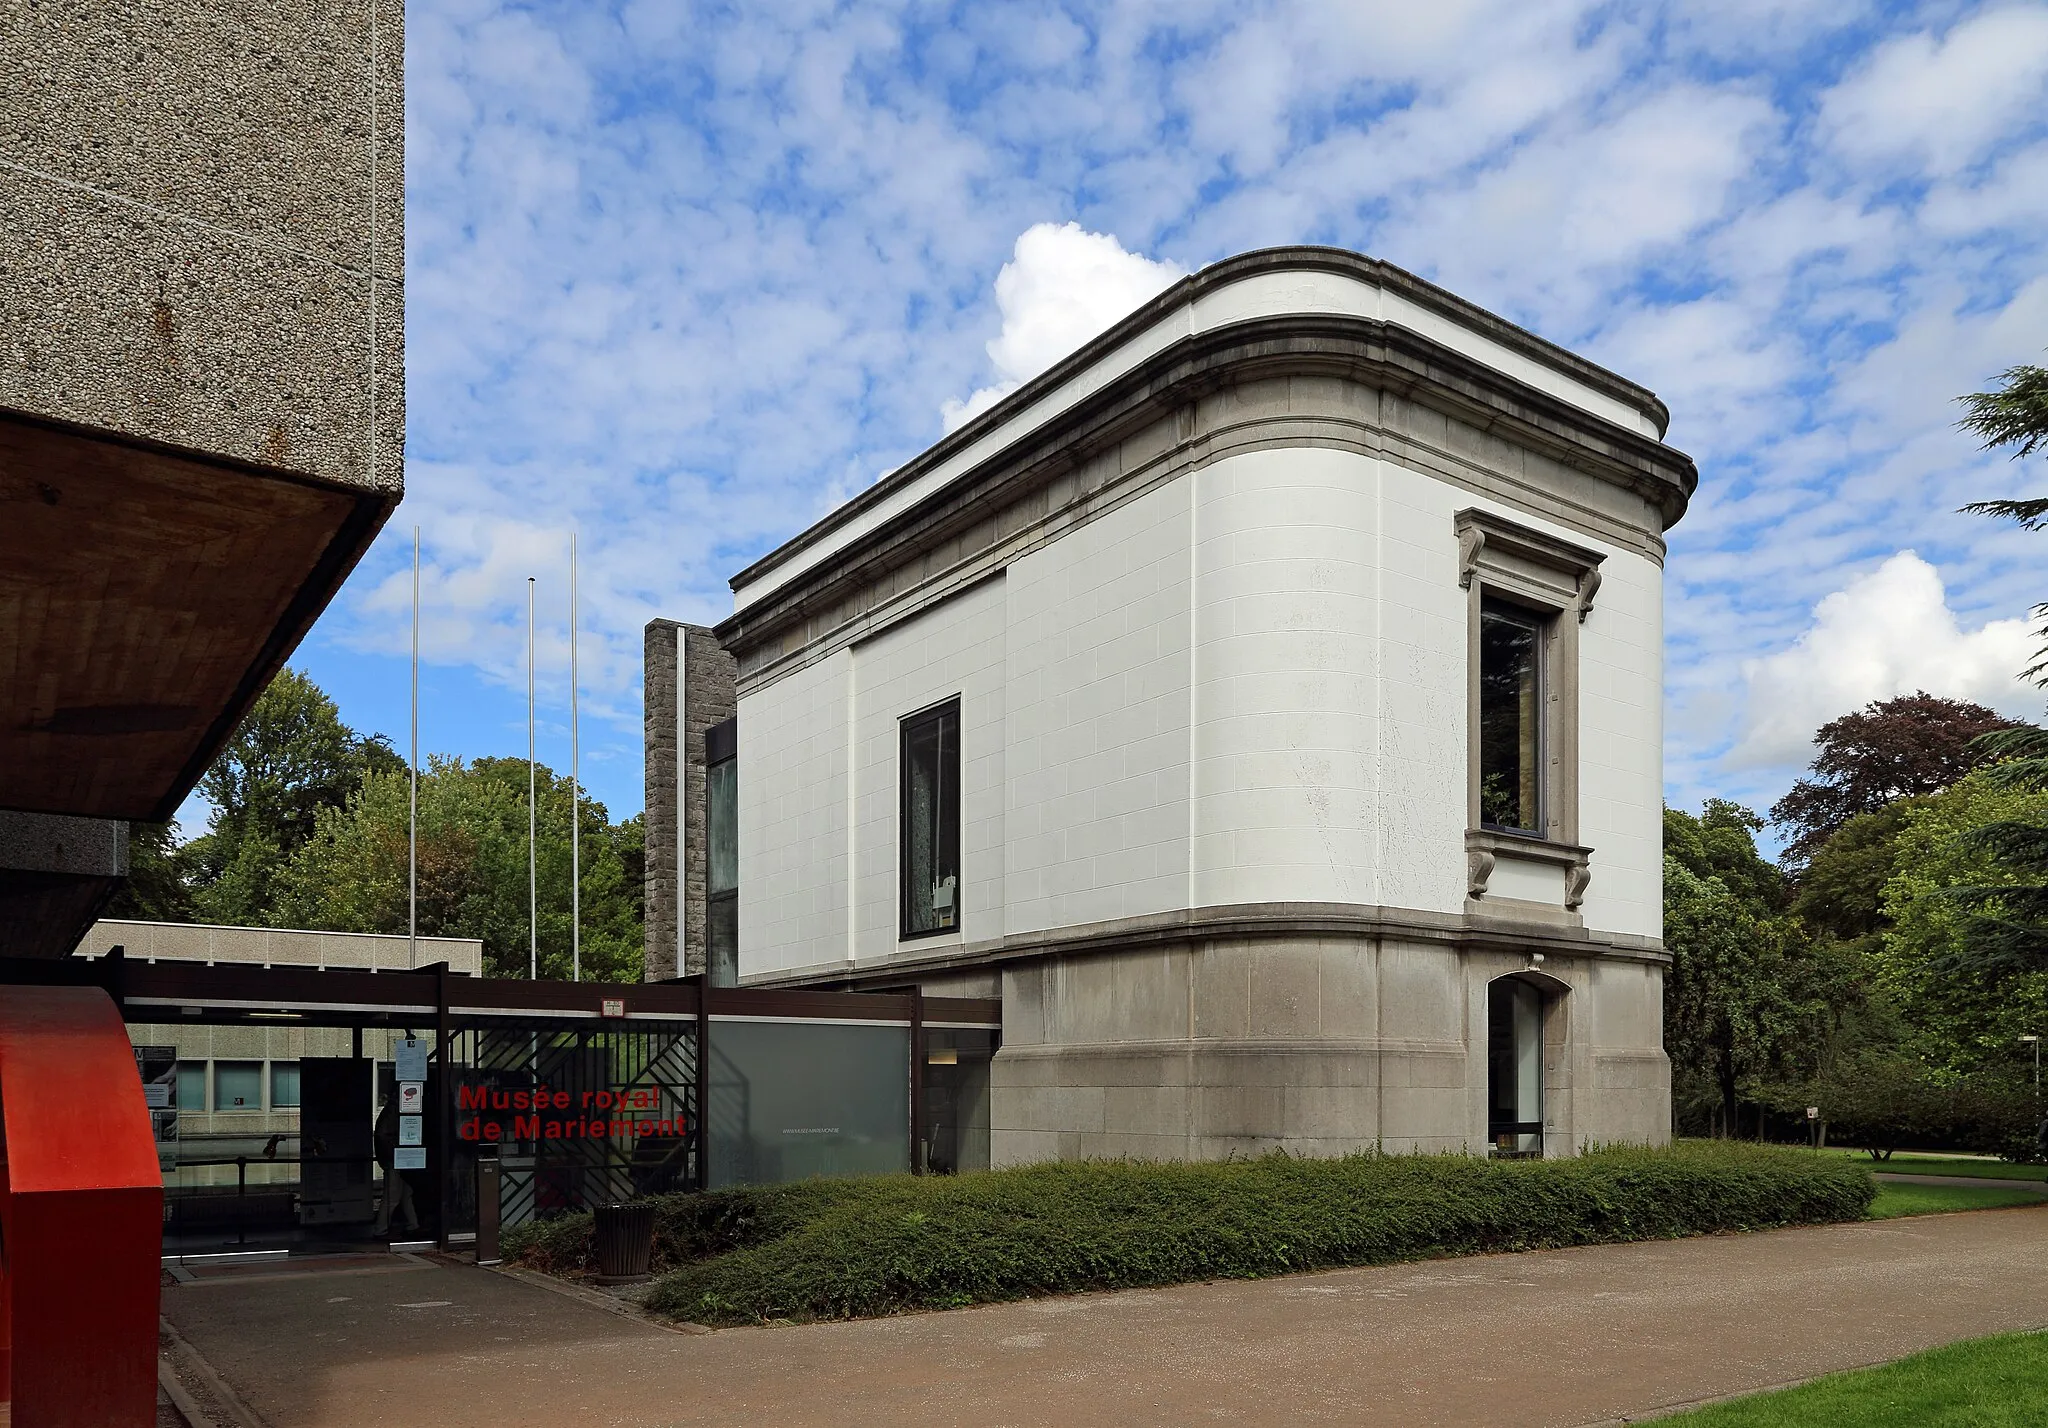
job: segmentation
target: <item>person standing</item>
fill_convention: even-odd
[[[398,1146],[399,1101],[395,1094],[385,1101],[373,1131],[375,1156],[384,1173],[384,1185],[374,1231],[379,1235],[388,1234],[395,1209],[403,1214],[406,1230],[417,1230],[418,1220],[411,1188],[405,1173],[396,1168],[396,1150]]]

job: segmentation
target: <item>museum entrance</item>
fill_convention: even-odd
[[[475,978],[438,966],[411,972],[128,960],[118,948],[102,959],[0,960],[0,984],[98,984],[127,1021],[165,1183],[165,1257],[465,1245],[484,1231],[659,1193],[830,1175],[974,1168],[988,1164],[987,1066],[1001,1026],[998,1002],[889,994],[703,987],[698,980],[628,985]]]
[[[1516,974],[1494,979],[1487,987],[1488,1065],[1488,1139],[1494,1158],[1541,1158],[1543,1150],[1544,991],[1532,981]]]

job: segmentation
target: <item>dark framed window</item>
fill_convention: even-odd
[[[1543,1150],[1543,1033],[1543,998],[1538,988],[1511,975],[1494,980],[1488,987],[1488,1134],[1495,1158],[1541,1157]]]
[[[259,1061],[215,1061],[214,1070],[214,1111],[247,1110],[262,1110],[263,1063]]]
[[[270,1064],[270,1104],[273,1109],[287,1109],[298,1108],[301,1104],[301,1068],[297,1061],[275,1061]]]
[[[900,737],[900,936],[908,938],[946,933],[958,928],[960,908],[960,706],[957,698],[903,719]]]
[[[203,1060],[182,1060],[177,1063],[177,1108],[184,1111],[202,1113],[208,1110],[207,1091],[207,1063]]]
[[[1518,606],[1488,599],[1481,606],[1479,644],[1480,825],[1485,828],[1543,836],[1542,790],[1544,618]]]
[[[737,898],[738,876],[737,843],[737,720],[733,717],[709,728],[706,733],[707,768],[706,773],[706,969],[712,985],[737,985]]]

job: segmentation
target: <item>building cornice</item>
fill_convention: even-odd
[[[1340,903],[1278,902],[1211,906],[919,949],[849,964],[840,962],[742,979],[746,986],[779,987],[897,983],[925,975],[971,971],[1024,960],[1119,953],[1141,948],[1166,948],[1219,939],[1265,940],[1325,936],[1422,941],[1464,950],[1619,960],[1666,964],[1671,960],[1660,939],[1473,913],[1454,914]]]
[[[1222,290],[1257,278],[1291,273],[1336,275],[1416,305],[1424,311],[1654,422],[1660,439],[1669,426],[1669,410],[1653,392],[1389,263],[1344,249],[1308,245],[1257,250],[1221,261],[1183,279],[1073,353],[732,578],[736,593],[770,575],[780,566],[875,511],[1024,412],[1147,332]],[[1481,363],[1485,370],[1520,389],[1535,390]],[[1221,327],[1180,339],[1183,343],[1229,329]],[[1037,429],[1021,434],[1025,442],[1037,437]],[[1320,314],[1305,312],[1291,315],[1310,319]],[[1063,412],[1044,425],[1059,425]]]
[[[1201,398],[1237,386],[1294,377],[1335,379],[1394,394],[1637,495],[1658,517],[1655,529],[1619,526],[1594,533],[1661,558],[1660,532],[1680,517],[1698,478],[1691,459],[1653,439],[1538,390],[1394,322],[1334,314],[1290,314],[1221,326],[1183,338],[1021,436],[1019,440],[751,602],[716,628],[720,640],[750,673],[748,653],[776,640],[788,654],[814,643],[815,629],[790,640],[790,627],[842,609],[861,586],[906,590],[902,569],[942,551],[995,509],[1009,506],[1150,427],[1169,432],[1148,459],[1122,468],[1108,486],[1139,482],[1229,453],[1231,433],[1203,429],[1197,415]],[[1329,413],[1295,411],[1261,438],[1246,437],[1237,444],[1343,445],[1403,460],[1413,439],[1333,403]],[[830,536],[875,499],[879,486],[734,579],[736,589]],[[1570,512],[1543,509],[1539,492],[1515,489],[1510,479],[1475,469],[1469,481],[1543,518],[1572,520]],[[949,452],[944,442],[882,484],[910,483]]]

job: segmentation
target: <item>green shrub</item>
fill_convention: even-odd
[[[1989,1073],[1953,1078],[1938,1078],[1913,1059],[1902,1056],[1860,1058],[1835,1068],[1829,1075],[1779,1095],[1787,1110],[1802,1103],[1818,1105],[1831,1142],[1869,1150],[1876,1159],[1886,1159],[1899,1148],[1944,1149],[1996,1154],[2008,1160],[2035,1160],[2040,1154],[2035,1138],[2040,1104],[2029,1085]]]
[[[1276,1274],[1451,1255],[1657,1238],[1860,1218],[1875,1192],[1867,1172],[1843,1160],[1769,1148],[1685,1145],[1668,1149],[1613,1148],[1562,1161],[1504,1162],[1457,1156],[1272,1157],[1221,1163],[1078,1162],[942,1178],[876,1177],[665,1197],[657,1210],[657,1268],[669,1270],[645,1300],[656,1313],[712,1324],[853,1317],[1060,1293]],[[535,1267],[570,1273],[588,1265],[589,1217],[575,1217],[521,1232],[517,1257]]]

